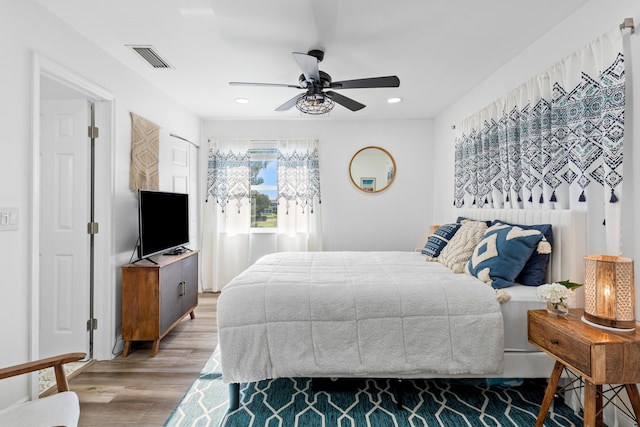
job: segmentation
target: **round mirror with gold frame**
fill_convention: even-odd
[[[354,154],[349,165],[349,175],[353,184],[362,191],[369,193],[375,193],[383,191],[389,187],[394,180],[396,175],[396,164],[392,155],[386,149],[376,146],[368,146],[361,149]]]

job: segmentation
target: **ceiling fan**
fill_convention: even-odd
[[[235,82],[230,82],[229,85],[245,86],[287,87],[306,90],[306,92],[297,95],[278,107],[275,111],[285,111],[295,106],[303,113],[316,115],[327,113],[333,109],[336,102],[352,111],[357,111],[365,107],[365,105],[350,98],[336,92],[330,89],[376,88],[389,87],[399,87],[400,81],[397,76],[391,76],[368,78],[333,82],[330,75],[319,70],[318,64],[324,59],[324,51],[315,49],[306,53],[293,52],[293,56],[302,71],[297,85],[265,83]]]

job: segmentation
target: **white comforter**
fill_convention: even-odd
[[[441,264],[426,262],[418,252],[314,252],[308,253],[278,253],[263,257],[224,288],[218,302],[218,322],[223,378],[226,383],[249,382],[278,377],[406,377],[463,374],[496,374],[503,370],[503,324],[501,310],[491,287],[466,274],[454,274]]]

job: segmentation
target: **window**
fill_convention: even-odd
[[[250,158],[250,173],[251,213],[251,228],[264,230],[267,229],[275,229],[277,225],[278,184],[277,179],[277,150],[274,148],[253,148],[249,150]]]

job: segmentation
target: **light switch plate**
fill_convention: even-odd
[[[18,228],[19,216],[17,207],[0,207],[0,231],[4,231],[17,230]]]

